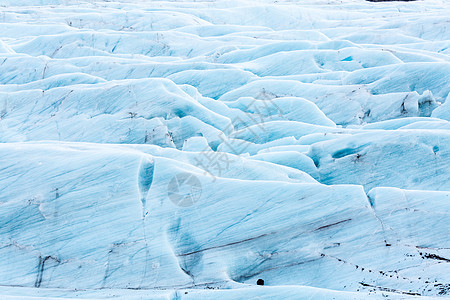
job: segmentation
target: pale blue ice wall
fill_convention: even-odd
[[[0,298],[9,295],[100,298],[116,293],[124,298],[143,296],[144,291],[127,292],[121,289],[168,289],[157,294],[164,298],[190,297],[207,298],[292,297],[300,292],[313,298],[353,299],[447,295],[449,287],[450,96],[450,7],[447,0],[381,3],[351,0],[337,1],[242,1],[180,2],[148,1],[2,0],[0,8]],[[209,291],[176,291],[172,289],[230,288],[216,293]],[[272,288],[252,289],[259,277]],[[79,295],[66,289],[88,289]],[[11,287],[40,287],[35,290]]]

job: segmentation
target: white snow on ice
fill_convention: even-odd
[[[260,1],[25,0],[0,0],[0,299],[288,299],[429,299],[450,296],[450,1],[444,0],[374,3],[361,0]],[[259,278],[265,280],[265,287],[255,285]]]

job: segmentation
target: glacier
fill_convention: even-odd
[[[0,268],[0,299],[437,299],[450,297],[450,3],[446,0],[376,3],[360,0],[232,0],[226,1],[56,0],[0,0]],[[258,279],[264,279],[264,286],[257,285]]]

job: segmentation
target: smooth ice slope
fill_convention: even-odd
[[[318,299],[429,299],[450,296],[450,171],[450,4],[442,0],[370,3],[362,0],[324,1],[180,1],[0,0],[0,258],[0,299],[142,299],[251,299],[297,298]],[[264,279],[266,287],[256,286],[257,279]]]
[[[431,295],[439,292],[439,286],[448,281],[439,259],[446,256],[447,240],[438,230],[432,237],[420,222],[412,222],[404,229],[402,216],[392,216],[393,202],[386,198],[395,192],[399,209],[412,209],[410,217],[430,224],[445,222],[449,210],[441,206],[435,210],[440,219],[420,213],[420,207],[448,201],[449,192],[414,192],[375,188],[367,198],[361,186],[322,185],[307,177],[303,179],[272,181],[250,178],[243,180],[221,178],[213,179],[186,161],[182,163],[173,159],[148,154],[152,149],[133,150],[125,146],[112,146],[44,143],[40,144],[14,144],[1,146],[3,170],[4,201],[1,206],[2,222],[1,228],[3,260],[1,269],[4,285],[11,285],[77,289],[114,288],[145,288],[234,287],[233,282],[252,283],[259,277],[265,278],[268,285],[298,284],[336,289],[354,290],[364,284],[375,289],[380,285],[398,292],[411,291]],[[192,206],[180,208],[166,197],[171,178],[191,171],[202,184],[201,195]],[[23,174],[26,165],[27,172],[41,179],[30,182]],[[420,269],[420,277],[417,269],[424,259],[432,261]],[[399,239],[398,230],[403,231],[403,239]]]

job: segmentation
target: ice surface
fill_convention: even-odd
[[[443,0],[375,3],[355,0],[275,1],[178,1],[0,0],[0,258],[0,299],[299,299],[430,299],[450,296],[450,132],[450,4]],[[257,279],[264,279],[266,287],[256,286]]]

